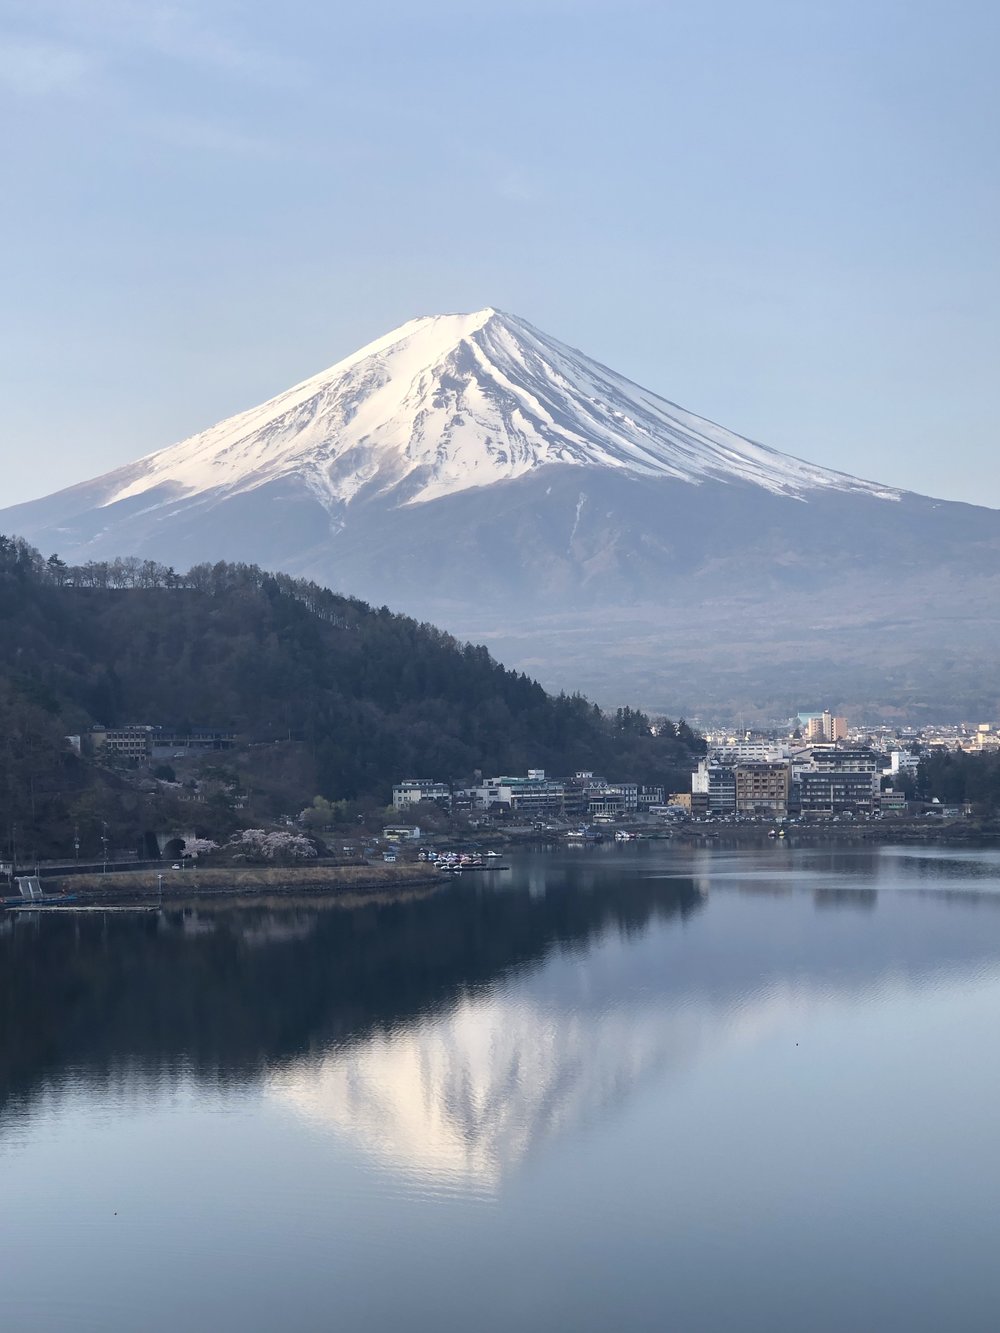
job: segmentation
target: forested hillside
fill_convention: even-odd
[[[684,778],[700,742],[685,725],[662,724],[653,736],[648,717],[625,707],[609,718],[579,695],[551,697],[535,682],[494,662],[485,648],[463,644],[433,627],[307,583],[245,565],[198,566],[183,575],[149,561],[124,560],[71,568],[16,539],[0,538],[0,837],[19,825],[23,844],[47,851],[68,848],[74,823],[105,818],[109,807],[124,839],[129,818],[149,821],[157,812],[138,808],[129,774],[103,772],[68,747],[64,738],[97,724],[225,727],[240,734],[249,778],[303,804],[319,793],[332,800],[387,800],[392,780],[411,774],[446,779],[543,767],[559,774],[587,768],[615,777],[671,784]],[[145,806],[161,793],[146,791]]]
[[[981,808],[994,811],[1000,808],[1000,754],[994,752],[974,753],[941,750],[925,754],[921,759],[917,786],[919,795],[927,799],[936,799],[948,804],[970,803]]]

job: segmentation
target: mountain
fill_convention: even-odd
[[[1000,513],[979,507],[935,500],[825,469],[757,444],[675,406],[513,316],[488,310],[414,320],[264,404],[105,476],[0,512],[0,527],[75,562],[129,553],[172,563],[242,559],[277,567],[439,622],[462,636],[485,641],[507,661],[530,669],[546,683],[586,689],[605,701],[639,697],[653,707],[774,713],[823,701],[853,710],[871,701],[892,717],[951,706],[981,714],[998,706],[1000,691],[982,673],[1000,645],[997,623],[983,613],[1000,591]]]

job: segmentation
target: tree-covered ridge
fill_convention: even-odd
[[[331,799],[387,799],[392,781],[406,775],[468,779],[475,773],[517,773],[533,766],[564,774],[587,768],[617,778],[674,785],[685,780],[698,739],[682,724],[653,725],[645,715],[626,708],[609,718],[580,695],[549,695],[533,679],[496,663],[484,647],[460,643],[436,628],[310,584],[241,564],[202,565],[181,574],[150,562],[127,560],[70,567],[16,539],[0,537],[0,789],[4,826],[17,821],[44,846],[65,838],[93,780],[88,765],[68,751],[64,737],[93,726],[144,723],[184,730],[197,725],[233,730],[245,741],[253,776],[278,764],[282,744],[295,754],[285,765],[286,784],[300,784],[298,809],[318,792]]]

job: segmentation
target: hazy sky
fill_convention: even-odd
[[[494,305],[515,312],[650,388],[737,431],[813,461],[929,493],[1000,506],[998,328],[1000,6],[987,0],[825,0],[615,0],[363,0],[0,0],[0,381],[3,463],[0,506],[49,492],[166,445],[287,387],[414,315]]]

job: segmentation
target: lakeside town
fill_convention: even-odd
[[[958,819],[972,813],[972,802],[922,794],[918,780],[922,761],[939,754],[1000,755],[1000,730],[989,723],[913,727],[853,726],[847,718],[825,710],[798,712],[783,730],[707,729],[692,760],[689,778],[673,787],[634,781],[630,775],[604,775],[584,768],[568,775],[554,775],[539,767],[522,774],[475,775],[473,780],[411,775],[393,782],[391,808],[397,818],[435,813],[472,827],[520,828],[626,825],[670,826],[685,822],[821,822],[933,816]],[[194,803],[204,785],[217,797],[218,782],[198,778],[205,761],[239,749],[244,740],[231,730],[211,727],[180,729],[141,725],[94,729],[86,736],[67,736],[71,748],[156,775],[161,785],[176,787],[174,769],[187,772],[187,789]],[[315,831],[336,824],[330,801],[320,799],[297,814],[290,812],[281,819]],[[232,789],[228,798],[235,809],[242,809],[250,794]]]
[[[923,754],[946,751],[977,753],[1000,750],[1000,734],[990,723],[952,727],[932,726],[908,729],[851,727],[846,718],[826,711],[797,713],[785,735],[719,730],[705,734],[706,753],[696,761],[688,787],[676,791],[581,771],[567,777],[552,777],[541,769],[529,769],[526,775],[485,777],[471,786],[424,778],[405,778],[393,786],[393,808],[400,814],[431,805],[452,815],[464,814],[479,822],[554,827],[567,824],[570,837],[581,827],[616,825],[674,825],[685,822],[827,822],[927,816],[956,819],[973,813],[970,802],[946,803],[937,798],[919,799],[916,783]]]
[[[718,728],[699,735],[683,724],[690,769],[678,768],[668,786],[582,768],[565,776],[537,767],[520,774],[474,774],[472,781],[430,775],[401,777],[392,786],[391,803],[332,801],[318,795],[309,804],[265,817],[239,768],[254,744],[232,730],[217,727],[103,726],[64,738],[72,751],[141,791],[158,791],[167,799],[158,825],[144,830],[133,845],[102,826],[96,847],[81,849],[79,830],[74,831],[74,855],[50,861],[17,854],[13,829],[7,858],[0,863],[11,895],[19,866],[34,872],[29,897],[45,896],[41,880],[60,880],[97,892],[85,877],[98,877],[103,893],[109,868],[121,874],[144,871],[159,894],[181,888],[173,874],[196,866],[218,878],[202,887],[222,891],[233,871],[299,866],[305,883],[340,884],[368,867],[392,875],[406,863],[466,854],[468,862],[488,847],[543,841],[582,845],[647,838],[718,836],[784,838],[793,830],[839,836],[866,828],[865,836],[968,837],[993,816],[991,803],[948,794],[947,785],[931,780],[936,761],[963,759],[986,770],[1000,755],[1000,732],[990,723],[914,728],[856,726],[829,710],[797,713],[784,727],[765,732]],[[657,723],[630,712],[627,720],[656,734]]]

